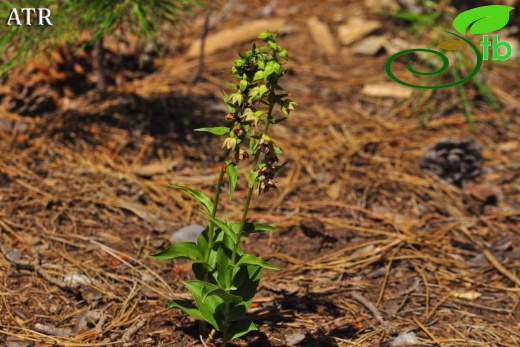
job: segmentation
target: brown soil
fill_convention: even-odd
[[[273,127],[273,136],[290,161],[279,178],[278,188],[253,201],[250,219],[276,225],[278,232],[247,237],[244,248],[284,267],[282,271],[265,273],[252,315],[260,331],[235,342],[236,346],[288,346],[301,334],[299,346],[391,346],[395,336],[414,331],[421,346],[520,346],[520,226],[520,142],[518,70],[484,63],[481,74],[501,105],[501,112],[495,111],[470,82],[464,85],[476,127],[468,126],[457,88],[415,94],[407,99],[366,96],[360,92],[365,83],[390,82],[383,69],[388,53],[365,57],[340,52],[327,56],[312,42],[306,21],[314,15],[330,26],[335,36],[338,25],[350,16],[366,14],[384,25],[377,32],[403,38],[406,24],[373,16],[362,1],[281,2],[271,16],[287,19],[288,26],[279,41],[290,52],[289,73],[282,84],[299,104],[287,122]],[[198,323],[177,310],[165,310],[169,299],[187,296],[181,282],[192,275],[184,262],[157,262],[147,256],[166,247],[171,234],[184,225],[203,222],[196,203],[178,191],[169,190],[168,184],[188,185],[212,195],[221,158],[220,141],[191,130],[222,122],[225,112],[220,96],[221,81],[230,81],[229,70],[236,53],[250,48],[251,42],[206,56],[203,80],[190,88],[198,61],[178,54],[166,58],[160,71],[111,89],[103,98],[91,92],[63,103],[57,111],[30,118],[0,112],[0,247],[0,345],[5,346],[200,346]],[[483,174],[474,186],[459,188],[420,168],[420,158],[429,146],[446,137],[471,139],[483,146]],[[254,3],[235,7],[209,34],[255,19],[267,7]],[[239,183],[233,202],[224,197],[221,214],[237,220],[245,194],[245,180]],[[199,37],[203,12],[185,35],[187,41]],[[135,167],[156,163],[152,175],[137,175]],[[418,121],[424,111],[428,115],[425,127]],[[418,47],[427,43],[416,38]]]

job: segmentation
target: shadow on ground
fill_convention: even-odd
[[[205,97],[203,101],[180,95],[174,93],[166,94],[151,98],[146,98],[134,93],[118,94],[112,95],[106,95],[103,109],[98,110],[71,109],[61,113],[58,123],[55,115],[51,114],[45,117],[48,121],[45,128],[50,136],[61,138],[65,141],[76,141],[80,138],[92,145],[98,144],[95,136],[99,129],[114,128],[125,131],[130,141],[139,138],[144,135],[148,135],[160,140],[168,139],[181,143],[191,142],[194,138],[204,140],[208,136],[204,133],[194,133],[193,130],[201,127],[218,125],[222,118],[222,112],[208,110],[205,105],[209,103],[215,104],[219,102],[210,96]]]

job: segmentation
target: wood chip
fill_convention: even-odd
[[[459,298],[473,301],[474,300],[478,299],[482,294],[478,293],[480,292],[472,291],[465,291],[461,290],[463,291],[456,291],[452,293],[452,296],[456,298]]]
[[[174,166],[178,164],[178,161],[172,160],[166,160],[162,161],[157,161],[146,165],[136,166],[132,168],[132,172],[138,176],[147,177],[152,177],[153,175],[166,173],[171,170]]]
[[[412,88],[400,85],[394,82],[390,83],[365,84],[361,92],[362,94],[370,96],[383,97],[389,97],[402,99],[410,97],[412,94]]]
[[[341,192],[342,184],[338,182],[334,182],[336,183],[333,183],[328,187],[326,192],[329,197],[334,200],[337,200],[340,196]]]
[[[375,36],[369,37],[361,41],[355,46],[354,51],[357,54],[363,55],[372,56],[376,54],[383,48],[385,43],[387,40],[386,34],[381,36]]]
[[[71,332],[67,330],[47,325],[46,324],[36,323],[34,326],[34,330],[41,333],[52,336],[69,337],[71,336]]]
[[[503,153],[508,153],[516,151],[520,146],[520,142],[516,141],[506,141],[508,142],[501,143],[497,145],[498,150]]]
[[[308,27],[311,35],[314,41],[321,49],[325,53],[330,55],[337,54],[338,50],[335,40],[328,26],[317,18],[312,16],[307,22]]]
[[[378,21],[367,20],[356,18],[352,18],[346,24],[338,26],[338,38],[340,42],[344,45],[348,45],[366,36],[375,30],[381,27],[381,23]]]
[[[268,30],[272,32],[277,32],[283,29],[285,22],[285,20],[276,18],[278,19],[265,19],[247,22],[246,24],[233,28],[223,30],[207,37],[205,41],[204,51],[207,56],[221,50],[228,50],[238,44],[257,38],[260,32]],[[191,44],[186,54],[188,58],[194,58],[199,56],[200,52],[201,40],[197,39]]]

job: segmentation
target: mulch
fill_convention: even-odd
[[[308,50],[310,38],[304,19],[293,19],[292,28],[279,41],[290,52],[289,73],[282,84],[299,104],[287,122],[272,127],[272,138],[283,149],[288,163],[278,179],[278,188],[254,199],[249,219],[276,225],[278,232],[246,237],[243,247],[283,267],[281,272],[266,272],[251,313],[260,331],[236,342],[236,346],[391,346],[396,337],[412,332],[418,339],[414,346],[519,346],[520,258],[520,124],[517,116],[519,107],[509,96],[517,93],[518,72],[486,64],[482,71],[502,107],[499,113],[467,85],[474,126],[469,126],[456,90],[414,95],[408,99],[369,97],[360,93],[365,82],[387,81],[382,68],[388,56],[331,56]],[[226,112],[220,98],[220,81],[229,81],[229,69],[237,51],[228,49],[205,57],[205,72],[196,86],[190,83],[198,61],[180,56],[166,57],[160,70],[148,76],[111,89],[103,99],[93,91],[66,102],[58,110],[35,117],[24,117],[2,110],[0,129],[0,340],[6,346],[200,346],[197,323],[177,310],[165,310],[168,300],[188,297],[181,281],[191,277],[189,263],[152,261],[147,255],[167,247],[172,233],[183,226],[204,221],[196,203],[180,192],[168,188],[169,184],[187,185],[211,195],[221,163],[220,140],[191,131],[197,127],[222,123]],[[420,159],[439,139],[470,139],[482,147],[482,174],[471,184],[459,187],[420,167]],[[335,27],[327,9],[339,5],[331,1],[314,12],[311,2],[288,5],[274,14],[288,19],[296,6],[302,18],[317,15]],[[237,220],[247,188],[247,179],[240,180],[233,201],[224,197],[220,214]],[[424,126],[418,121],[427,103],[430,111]],[[236,48],[243,52],[252,45],[248,41]],[[386,29],[397,31],[396,24],[388,20]],[[197,39],[200,22],[189,33]]]

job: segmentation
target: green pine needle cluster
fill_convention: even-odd
[[[74,0],[35,0],[29,5],[24,1],[18,1],[0,0],[0,20],[6,24],[13,8],[19,9],[28,7],[41,8],[48,8],[51,12],[50,20],[53,26],[43,26],[33,25],[29,26],[3,25],[0,31],[0,48],[3,52],[4,58],[0,65],[0,77],[17,65],[21,64],[40,53],[44,54],[57,44],[78,42],[82,33],[89,33],[91,44],[109,35],[113,35],[119,32],[125,32],[133,34],[139,41],[144,42],[150,41],[154,42],[161,37],[168,37],[167,32],[164,28],[172,29],[184,22],[186,17],[197,7],[202,5],[202,1],[194,0],[94,0],[90,1]],[[18,11],[21,22],[25,24],[25,15]],[[36,18],[34,13],[31,17]]]

